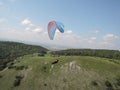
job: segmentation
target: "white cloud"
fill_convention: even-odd
[[[92,44],[95,43],[97,38],[96,37],[92,37],[88,39],[88,43]]]
[[[91,40],[96,40],[96,37],[91,37]]]
[[[66,33],[71,34],[72,32],[72,30],[67,30]]]
[[[104,48],[107,49],[115,49],[119,47],[115,47],[117,46],[113,43],[107,41],[104,41],[100,42],[100,44],[104,50]]]
[[[18,0],[16,0],[9,0],[7,1],[14,2]]]
[[[97,34],[101,32],[98,30],[95,31],[96,35]]]
[[[117,39],[120,38],[116,35],[112,34],[107,34],[102,38],[105,40],[110,40]]]
[[[27,31],[37,33],[41,33],[43,31],[42,28],[38,27],[38,26],[33,24],[31,21],[32,20],[30,20],[26,18],[27,19],[24,19],[21,23],[21,24],[26,26],[25,29]]]
[[[90,30],[91,34],[99,34],[100,32],[100,30],[91,30],[91,32]]]
[[[33,32],[40,33],[42,32],[42,28],[35,28],[33,31]]]
[[[0,23],[6,22],[7,20],[8,19],[2,18],[0,18]]]
[[[2,4],[4,3],[0,2],[0,7],[4,5]]]
[[[32,25],[31,21],[28,19],[24,19],[21,23],[24,25]]]
[[[93,41],[91,40],[89,40],[88,43],[93,43]]]
[[[25,30],[28,31],[31,29],[28,27],[26,27]]]
[[[106,41],[103,41],[101,44],[108,46],[112,44]]]

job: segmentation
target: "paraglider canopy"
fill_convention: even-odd
[[[64,25],[60,22],[52,21],[48,23],[48,33],[50,40],[53,40],[55,33],[56,29],[57,29],[62,33],[64,33]]]

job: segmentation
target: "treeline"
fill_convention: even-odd
[[[51,54],[56,55],[61,55],[70,56],[74,55],[81,56],[93,56],[106,58],[115,59],[120,59],[120,51],[116,50],[111,50],[97,49],[69,49],[67,50],[53,51],[52,50]]]
[[[1,69],[4,68],[9,61],[13,60],[18,57],[29,54],[38,53],[42,53],[42,54],[46,53],[47,49],[40,46],[29,45],[21,43],[12,42],[4,41],[0,41],[0,67]]]

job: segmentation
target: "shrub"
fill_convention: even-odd
[[[44,82],[44,86],[47,86],[46,82],[45,84]]]
[[[28,66],[24,66],[25,69],[28,69]]]
[[[6,65],[4,64],[2,65],[0,65],[0,71],[2,71],[5,67],[6,69]]]
[[[11,62],[10,65],[13,65],[15,63]]]
[[[38,56],[44,56],[44,53],[39,53]]]
[[[105,85],[108,87],[112,87],[112,85],[109,81],[105,81]]]
[[[14,85],[15,87],[20,85],[21,81],[24,77],[24,75],[18,75],[14,78],[16,78],[14,82]]]
[[[49,73],[51,66],[50,64],[45,64],[41,66],[40,65],[40,70],[44,73]]]
[[[64,77],[63,82],[67,82],[67,79],[65,78]]]
[[[117,85],[120,86],[120,77],[119,77],[115,80],[117,81]]]
[[[16,75],[16,79],[20,79],[24,78],[24,75]]]
[[[16,66],[16,70],[23,70],[24,68],[24,66]]]
[[[43,72],[46,72],[47,71],[47,67],[45,66],[43,66],[42,69]]]
[[[20,85],[21,79],[15,79],[14,84],[15,87]]]
[[[98,86],[98,83],[96,81],[92,81],[91,84],[94,86]]]
[[[16,68],[14,66],[10,65],[9,64],[8,69],[11,69]]]
[[[1,78],[4,76],[0,75],[0,79]]]
[[[109,81],[105,81],[105,84],[107,88],[107,90],[114,90],[112,85]]]

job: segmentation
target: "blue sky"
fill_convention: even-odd
[[[63,47],[72,48],[94,48],[115,49],[119,49],[120,51],[120,0],[0,0],[0,39],[3,40],[22,41],[27,43],[27,42],[36,44],[49,46],[52,48],[59,48]],[[55,39],[51,41],[48,36],[47,31],[47,25],[49,21],[54,20],[59,21],[63,23],[65,27],[65,33],[63,34],[57,31],[55,35]]]

